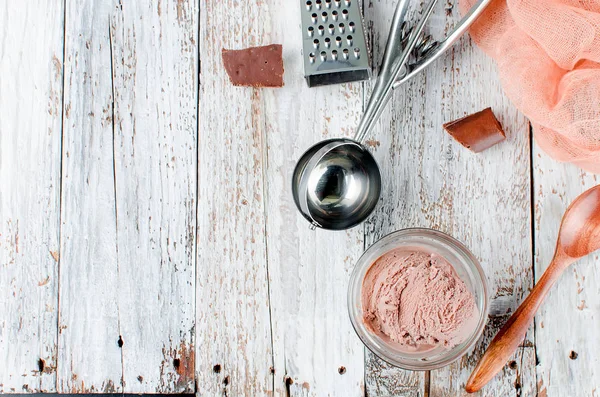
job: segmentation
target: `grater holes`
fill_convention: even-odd
[[[332,17],[333,21],[337,21],[338,17],[338,13],[335,9],[332,13]]]
[[[355,24],[352,20],[350,23],[349,21],[349,29],[351,33],[352,31],[352,34],[355,30]]]
[[[313,47],[316,49],[320,48],[319,47],[319,45],[320,43],[318,39],[314,39],[313,43]]]
[[[310,63],[314,63],[315,61],[315,55],[314,53],[310,53],[309,56],[309,61]]]
[[[308,36],[311,37],[314,35],[314,27],[310,26],[307,28]]]
[[[329,48],[331,43],[331,39],[328,37],[324,39],[325,47],[328,48]]]
[[[312,23],[316,23],[317,21],[318,15],[316,13],[312,13],[314,14],[311,14],[311,19]]]
[[[318,28],[318,34],[322,36],[324,33],[324,29],[323,25],[320,25]]]
[[[352,46],[353,44],[353,37],[350,35],[348,35],[346,39],[347,39],[347,42],[349,46]]]
[[[331,6],[331,0],[325,0],[325,4],[326,8],[330,8]]]
[[[343,53],[343,57],[346,61],[348,59],[349,55],[349,50],[346,48],[344,48],[342,52]]]
[[[342,18],[345,20],[349,19],[348,18],[349,13],[347,9],[343,9],[342,12]]]
[[[306,1],[306,8],[309,12],[312,8],[312,1],[308,0],[310,1]]]
[[[321,17],[322,21],[325,22],[327,21],[328,17],[328,13],[326,12],[322,12]]]
[[[336,45],[339,47],[341,46],[342,42],[342,38],[339,36],[337,36],[335,40],[336,41]]]
[[[344,3],[346,7],[350,6],[351,3],[350,0],[344,0]]]
[[[341,22],[338,26],[339,31],[340,33],[344,33],[345,29],[345,25],[342,23]]]
[[[341,0],[334,0],[335,7],[338,8],[341,6]]]
[[[316,9],[321,9],[322,0],[321,2],[321,0],[317,0],[315,1]]]
[[[320,56],[320,57],[322,61],[326,61],[327,57],[327,53],[325,51],[321,51]]]
[[[332,60],[337,60],[338,56],[338,54],[337,50],[332,50],[331,54]]]
[[[333,34],[335,31],[335,25],[331,24],[328,26],[328,30],[330,34]]]
[[[360,50],[357,46],[355,49],[354,47],[354,54],[355,58],[359,59],[360,57]]]

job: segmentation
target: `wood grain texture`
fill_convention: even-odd
[[[536,364],[535,351],[534,347],[520,347],[510,359],[508,363],[492,382],[475,394],[467,394],[464,390],[465,382],[480,356],[484,353],[486,344],[490,342],[497,328],[490,328],[485,334],[484,338],[485,344],[479,344],[473,354],[449,366],[449,371],[454,372],[452,377],[446,373],[432,370],[430,382],[430,396],[464,396],[493,397],[501,396],[512,397],[521,397],[537,396],[537,391],[535,368]],[[456,394],[451,394],[451,391],[456,391]]]
[[[537,388],[540,396],[592,396],[600,394],[600,358],[597,353],[600,349],[600,342],[596,336],[600,333],[600,255],[596,253],[580,260],[566,270],[550,292],[537,314],[535,321],[537,359]],[[534,203],[535,267],[536,280],[540,277],[549,264],[553,255],[561,219],[569,204],[581,193],[600,182],[597,176],[583,171],[575,166],[556,162],[535,146],[533,160]]]
[[[480,261],[488,278],[493,318],[514,310],[532,281],[531,261],[532,251],[530,225],[530,155],[528,123],[503,95],[492,62],[465,37],[434,64],[396,92],[378,126],[371,135],[375,157],[382,166],[383,192],[380,206],[367,225],[366,236],[367,246],[389,232],[406,227],[429,227],[448,233],[464,243]],[[492,108],[507,133],[506,141],[478,155],[462,147],[443,131],[442,124],[488,107]],[[430,373],[430,388],[440,396],[455,396],[464,393],[464,384],[475,363],[469,354],[456,364]],[[368,25],[373,38],[375,64],[379,63],[396,1],[381,1],[366,6]],[[457,10],[450,9],[445,12],[439,4],[429,22],[429,33],[440,38],[461,18]],[[423,386],[422,373],[408,373],[398,370],[398,376],[404,378],[413,392],[402,392],[395,395],[424,395],[427,390]],[[487,393],[514,388],[514,380],[509,376],[500,376],[490,383]],[[374,385],[366,385],[373,395],[384,395],[387,386],[379,381]],[[531,390],[536,380],[532,376],[520,380],[521,389]],[[500,324],[492,320],[490,331],[494,334]],[[368,380],[378,378],[378,372],[366,375]],[[520,370],[524,374],[531,374],[531,368]],[[531,365],[531,360],[524,360],[524,364]]]
[[[364,396],[364,350],[350,323],[347,307],[347,289],[350,273],[363,250],[363,226],[340,232],[309,230],[309,224],[298,212],[292,199],[290,182],[296,162],[309,147],[325,138],[352,137],[361,115],[362,91],[360,83],[308,88],[304,79],[303,60],[301,53],[302,37],[299,29],[289,29],[300,21],[300,7],[295,3],[290,7],[285,0],[270,0],[263,4],[280,12],[276,15],[271,14],[265,22],[271,29],[271,41],[284,44],[285,86],[277,91],[264,91],[263,95],[266,114],[267,159],[266,176],[268,202],[266,206],[268,261],[274,350],[275,388],[277,396],[286,396],[286,379],[290,379],[288,387],[290,396]]]
[[[199,125],[198,247],[197,268],[196,350],[198,394],[214,396],[265,395],[272,394],[274,385],[272,341],[270,319],[266,248],[265,181],[266,129],[265,96],[271,95],[265,90],[232,86],[222,65],[221,48],[238,49],[272,43],[270,27],[265,22],[271,12],[267,3],[260,1],[208,0],[200,2],[199,38],[201,58],[200,76]]]
[[[60,184],[60,165],[62,106],[63,12],[62,2],[31,1],[26,3],[6,1],[0,7],[0,170],[0,393],[56,392],[57,321]]]
[[[114,136],[113,116],[112,63],[109,26],[112,12],[116,9],[117,2],[96,2],[89,0],[67,1],[65,39],[65,95],[63,141],[63,159],[61,222],[61,250],[59,302],[59,344],[57,384],[58,392],[122,392],[122,352],[118,344],[121,333],[119,321],[119,270],[117,262],[116,209],[115,197],[113,140]]]
[[[465,388],[466,381],[500,327],[508,320],[509,316],[491,317],[482,337],[472,352],[443,369],[431,371],[429,396],[487,396],[491,397],[502,396],[509,396],[520,397],[536,395],[535,368],[536,364],[535,349],[531,341],[527,341],[519,346],[514,354],[508,359],[506,364],[500,372],[484,387],[478,393],[470,394],[466,393]]]
[[[197,139],[197,5],[195,0],[177,1],[122,2],[111,17],[111,38],[114,96],[114,147],[117,235],[117,258],[119,282],[118,300],[122,341],[124,391],[133,393],[142,392],[177,393],[194,391],[195,370],[193,337],[195,320],[195,255]]]
[[[190,392],[194,387],[194,357],[193,353],[195,248],[194,244],[196,180],[196,57],[197,8],[194,2],[132,4],[73,1],[67,3],[66,32],[66,72],[64,148],[60,307],[60,341],[58,387],[60,392]]]
[[[413,397],[423,397],[427,389],[427,374],[423,372],[405,371],[391,365],[382,360],[366,349],[365,350],[365,372],[366,396],[390,396]]]

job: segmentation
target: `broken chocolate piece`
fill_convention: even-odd
[[[500,124],[492,112],[491,108],[487,108],[479,112],[464,117],[454,121],[444,124],[443,127],[454,139],[467,148],[477,153],[487,149],[505,139],[505,134]]]
[[[272,45],[257,47],[253,47],[241,50],[232,50],[222,49],[222,57],[225,68],[233,85],[238,86],[265,87],[283,87],[283,75],[284,71],[282,55],[282,46],[277,43]]]

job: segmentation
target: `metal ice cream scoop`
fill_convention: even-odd
[[[372,213],[379,200],[381,188],[381,174],[376,161],[362,143],[380,116],[390,97],[391,91],[422,70],[454,43],[492,0],[479,0],[443,42],[432,44],[427,39],[424,45],[421,34],[437,0],[430,0],[420,21],[407,37],[404,22],[409,0],[400,0],[396,8],[380,71],[366,109],[356,131],[354,140],[345,138],[321,141],[305,152],[296,165],[292,179],[292,192],[296,205],[304,217],[310,222],[313,229],[317,227],[333,230],[342,230],[358,225]],[[412,65],[406,65],[410,55],[420,42],[420,49],[427,48],[425,56]]]
[[[343,230],[354,226],[366,218],[374,209],[379,198],[381,187],[381,179],[378,166],[372,155],[359,143],[349,139],[333,139],[320,142],[309,149],[301,158],[295,168],[292,184],[293,195],[297,207],[311,224],[311,228],[320,227],[333,230]]]

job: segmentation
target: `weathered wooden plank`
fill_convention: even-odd
[[[63,236],[60,299],[60,317],[59,390],[78,392],[181,392],[194,390],[194,305],[196,180],[197,30],[197,4],[193,1],[109,4],[81,1],[67,4],[66,75],[62,228]]]
[[[118,343],[121,334],[119,320],[119,270],[117,262],[117,253],[114,152],[113,148],[115,128],[113,121],[112,63],[109,26],[111,15],[117,6],[117,2],[98,2],[82,0],[66,2],[65,75],[61,225],[61,251],[59,301],[59,344],[57,386],[59,392],[122,392],[122,352]]]
[[[537,372],[537,388],[540,396],[591,396],[600,394],[600,341],[597,337],[600,333],[600,275],[599,260],[600,256],[596,253],[585,258],[568,268],[549,294],[536,317],[536,348],[538,361]],[[535,146],[533,159],[534,163],[533,175],[535,214],[535,275],[538,280],[550,262],[554,252],[560,221],[569,204],[582,192],[599,183],[597,175],[585,172],[575,166],[556,162]]]
[[[275,383],[276,395],[285,396],[286,382],[291,396],[364,396],[364,355],[363,346],[354,331],[349,320],[346,301],[349,275],[363,250],[363,226],[345,232],[311,231],[308,223],[297,211],[290,193],[290,181],[296,161],[313,144],[323,139],[352,135],[361,115],[362,91],[360,83],[314,88],[308,88],[303,78],[302,38],[299,29],[290,30],[290,26],[296,26],[300,20],[300,6],[296,3],[289,5],[283,0],[271,0],[266,3],[272,11],[267,22],[272,28],[272,40],[283,43],[285,63],[285,88],[264,93],[266,134],[267,138],[267,239],[274,354]]]
[[[265,227],[265,150],[266,140],[264,99],[268,90],[232,87],[222,65],[221,48],[237,49],[270,43],[270,27],[265,22],[271,11],[263,1],[208,0],[200,2],[199,40],[201,53],[199,116],[198,237],[196,315],[196,370],[199,395],[264,395],[272,392],[274,376],[271,371],[273,364],[269,306]]]
[[[0,7],[0,116],[0,236],[0,393],[56,392],[56,381],[58,272],[60,189],[60,163],[62,108],[63,10],[62,2],[56,1],[9,2]]]
[[[373,150],[382,168],[383,185],[382,204],[367,225],[366,236],[367,245],[391,231],[406,227],[431,227],[450,234],[466,244],[480,261],[488,277],[494,316],[514,309],[531,283],[530,182],[529,174],[530,162],[528,124],[502,94],[492,61],[472,45],[468,37],[464,39],[433,65],[402,88],[394,96],[376,129],[371,135]],[[473,154],[452,140],[442,129],[442,123],[482,109],[490,105],[507,131],[507,141],[481,154]],[[464,384],[476,361],[468,357],[456,364],[431,373],[431,389],[442,395],[454,396],[463,393]],[[366,7],[366,16],[372,33],[374,58],[379,62],[396,1],[379,1]],[[442,38],[460,17],[457,9],[445,11],[439,4],[429,22],[429,34]],[[405,379],[406,385],[392,384],[391,390],[401,390],[396,395],[412,395],[403,385],[422,395],[426,392],[421,373],[408,373],[398,370],[398,377]],[[507,375],[496,378],[489,386],[489,390],[507,390],[514,385],[514,379]],[[380,380],[366,386],[373,396],[383,394],[391,388]],[[522,377],[520,388],[530,390],[535,379]],[[379,366],[368,366],[377,372],[367,374],[367,380],[378,377]],[[495,332],[500,324],[493,323],[488,332]],[[387,368],[386,376],[392,381],[396,381]],[[521,373],[532,373],[529,367]],[[432,382],[441,382],[440,388]]]
[[[128,392],[161,392],[166,393],[193,392],[195,375],[193,336],[195,320],[195,254],[197,139],[197,1],[159,2],[124,2],[115,10],[111,20],[111,38],[114,98],[114,153],[117,233],[116,238],[119,290],[118,301],[122,350],[124,390]]]

